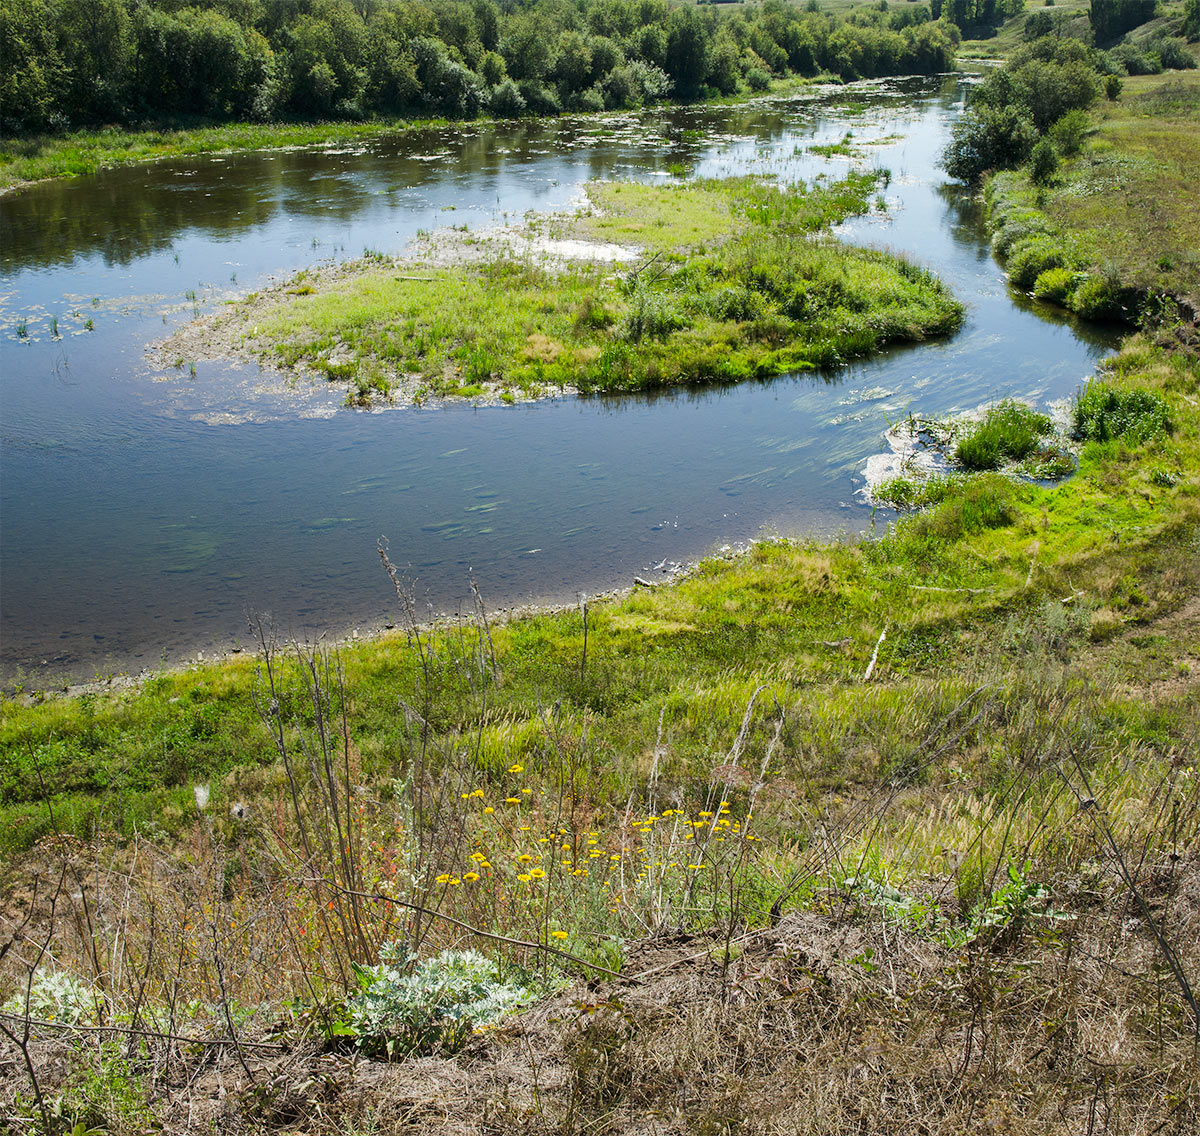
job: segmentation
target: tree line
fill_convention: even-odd
[[[783,0],[733,10],[667,0],[266,0],[0,0],[0,132],[53,132],[110,124],[134,125],[167,122],[337,118],[358,119],[381,115],[468,118],[484,113],[507,117],[632,107],[669,99],[682,101],[768,87],[772,76],[832,74],[844,79],[944,71],[952,66],[958,31],[922,3],[889,13],[886,1],[843,20]]]

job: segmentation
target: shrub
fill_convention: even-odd
[[[973,105],[955,125],[950,142],[942,153],[942,166],[951,177],[972,183],[978,182],[988,170],[1012,168],[1025,161],[1037,140],[1037,131],[1030,119],[1014,106]]]
[[[1095,320],[1118,319],[1123,315],[1117,290],[1111,282],[1098,276],[1088,276],[1077,287],[1072,297],[1071,309],[1085,318]]]
[[[1092,381],[1078,396],[1073,413],[1074,435],[1082,440],[1102,442],[1120,438],[1132,445],[1164,433],[1170,433],[1172,428],[1166,403],[1157,393],[1143,389],[1121,389],[1100,381]]]
[[[759,68],[750,68],[746,74],[746,81],[750,89],[755,92],[765,92],[770,87],[770,78],[768,74]]]
[[[1052,430],[1050,418],[1014,400],[1005,400],[990,409],[982,422],[959,442],[955,450],[955,461],[965,468],[978,471],[998,469],[1006,460],[1018,461],[1028,456],[1038,447],[1041,438]]]
[[[1069,268],[1059,267],[1046,270],[1038,276],[1033,287],[1033,293],[1039,299],[1060,304],[1065,306],[1073,291],[1078,274]]]
[[[1126,43],[1117,46],[1109,53],[1111,58],[1130,75],[1144,75],[1162,73],[1162,64],[1157,55],[1153,55],[1130,43]]]
[[[1107,76],[1105,80],[1105,90],[1106,98],[1111,101],[1115,101],[1120,95],[1123,88],[1123,83],[1121,79],[1118,75],[1113,74]]]
[[[1016,512],[1013,502],[1014,485],[1006,478],[991,474],[986,474],[949,483],[952,490],[941,503],[928,512],[920,514],[913,519],[911,532],[918,538],[931,537],[952,542],[969,533],[1007,526],[1015,520]]]
[[[1187,70],[1196,68],[1197,64],[1195,59],[1188,51],[1182,38],[1168,36],[1163,36],[1150,43],[1150,49],[1157,54],[1163,68],[1175,70]]]
[[[634,285],[629,308],[615,332],[616,338],[635,343],[647,338],[662,339],[684,324],[681,315],[669,296],[653,290],[639,282]]]
[[[1190,40],[1200,39],[1200,0],[1186,0],[1184,8],[1184,17],[1181,31],[1186,38]]]
[[[1012,248],[1007,263],[1007,268],[1012,285],[1024,291],[1031,289],[1039,276],[1048,269],[1067,266],[1067,254],[1057,240],[1047,235],[1036,235],[1018,243]]]
[[[1050,128],[1049,135],[1060,154],[1070,156],[1077,154],[1081,148],[1083,140],[1090,129],[1090,121],[1086,111],[1076,109],[1067,112]]]
[[[492,90],[490,98],[490,108],[493,115],[502,118],[518,118],[526,112],[526,102],[516,84],[510,79],[506,79]]]
[[[1048,138],[1043,137],[1035,144],[1030,157],[1030,176],[1033,183],[1041,185],[1046,184],[1058,169],[1059,159],[1053,144]]]

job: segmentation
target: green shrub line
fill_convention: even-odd
[[[653,0],[630,6],[590,0],[568,5],[538,0],[512,8],[484,0],[462,3],[352,4],[338,0],[268,4],[200,0],[184,5],[164,0],[89,0],[88,4],[43,0],[5,0],[0,7],[0,182],[77,174],[140,158],[212,150],[214,137],[233,148],[275,141],[357,137],[389,129],[388,122],[533,118],[745,97],[822,77],[842,82],[887,75],[936,74],[952,68],[958,31],[922,6],[914,12],[862,11],[851,20],[780,3],[769,12]]]
[[[1096,321],[1113,321],[1136,324],[1151,300],[1145,291],[1125,283],[1112,272],[1098,268],[1080,246],[1079,240],[1058,230],[1047,215],[1029,203],[1028,176],[1019,171],[1006,171],[989,177],[984,192],[987,222],[992,232],[992,250],[1003,260],[1012,286],[1043,301],[1054,303],[1084,318]]]

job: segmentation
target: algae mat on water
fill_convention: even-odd
[[[962,320],[962,307],[928,270],[893,254],[846,246],[828,237],[830,225],[871,208],[872,195],[887,175],[871,172],[819,187],[777,186],[752,178],[704,181],[668,188],[621,183],[592,187],[598,212],[538,222],[520,234],[463,235],[431,263],[401,264],[376,256],[328,273],[304,273],[279,289],[256,295],[184,330],[165,347],[174,356],[239,354],[348,385],[348,402],[451,396],[511,399],[561,391],[618,392],[681,384],[727,382],[831,366],[895,343],[948,333]],[[612,263],[566,262],[553,256],[555,247],[600,239],[607,250],[631,248],[634,267],[614,271]]]

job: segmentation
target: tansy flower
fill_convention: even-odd
[[[486,859],[485,855],[479,852],[475,852],[471,854],[470,859],[478,863],[482,862]]]
[[[480,798],[484,798],[484,790],[480,788],[476,788],[471,794],[472,797]]]
[[[449,873],[442,873],[436,877],[436,882],[440,884],[448,884],[452,878]]]
[[[483,813],[489,815],[494,814],[494,808],[490,806],[483,808]]]
[[[520,873],[517,878],[521,882],[527,883],[531,881],[531,875],[526,873]]]
[[[519,773],[523,772],[523,766],[520,764],[515,764],[510,766],[508,771],[511,773]]]
[[[481,878],[479,874],[473,871],[470,871],[464,874],[463,879],[468,882],[473,882],[477,881]]]
[[[522,863],[529,863],[533,861],[532,855],[528,854],[522,854],[518,857],[518,861]]]
[[[552,932],[552,937],[557,939],[564,940],[568,938],[568,932],[563,930],[556,930]]]
[[[505,803],[510,804],[515,804],[520,803],[518,798],[513,797],[505,798]]]
[[[544,878],[546,874],[544,870],[540,869],[532,869],[529,874],[532,879],[540,879]]]

